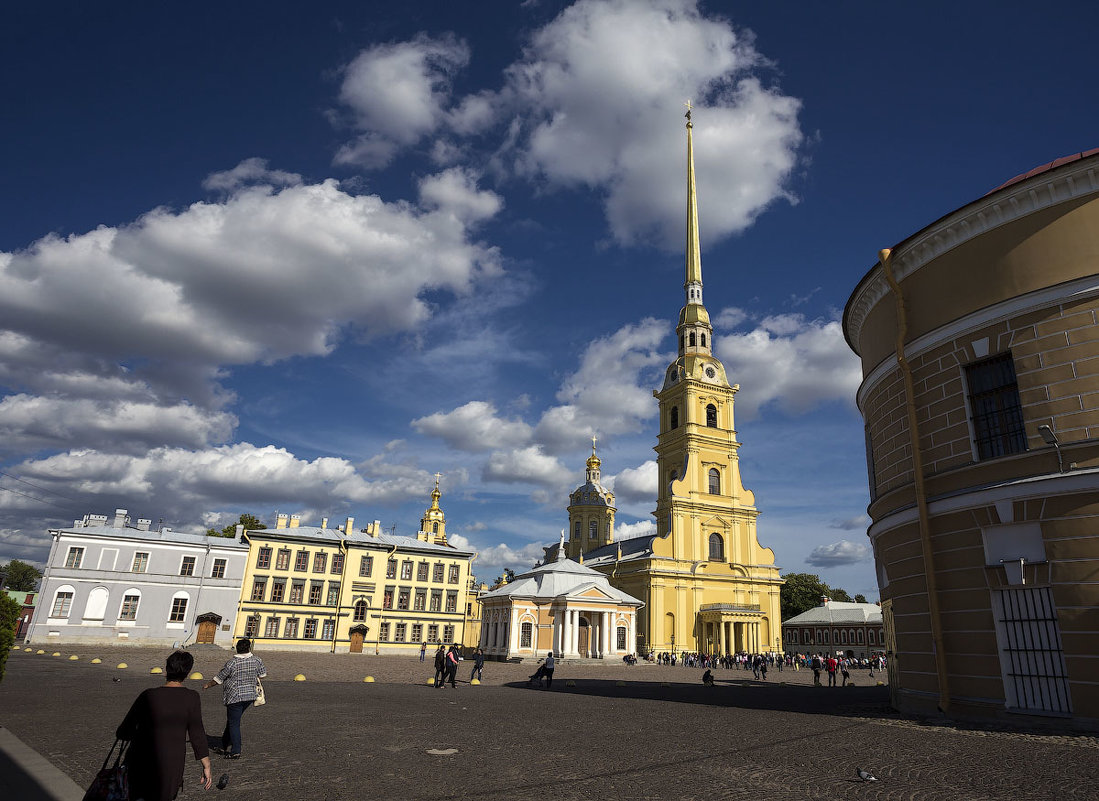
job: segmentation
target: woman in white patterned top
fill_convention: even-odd
[[[227,759],[240,759],[242,751],[242,745],[240,723],[244,711],[253,704],[257,696],[257,683],[260,678],[266,677],[266,670],[261,660],[251,652],[251,643],[249,639],[243,638],[236,643],[236,655],[225,664],[214,678],[203,685],[205,690],[219,684],[223,686],[223,702],[226,706],[227,720],[222,737],[222,749]]]

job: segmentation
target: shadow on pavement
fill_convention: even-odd
[[[10,799],[22,801],[56,801],[58,797],[40,784],[17,763],[10,758],[7,754],[0,750],[0,776],[3,782],[3,797]]]
[[[555,676],[551,692],[629,699],[648,700],[748,709],[865,717],[895,717],[899,714],[889,706],[888,687],[851,686],[830,688],[801,685],[784,685],[778,681],[730,680],[717,679],[713,686],[643,681],[622,681],[580,678],[573,680],[565,676]],[[512,682],[503,686],[514,689],[546,692],[535,685],[527,682]]]

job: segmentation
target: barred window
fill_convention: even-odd
[[[980,459],[993,458],[1026,451],[1026,439],[1014,363],[1010,353],[1005,353],[969,365],[965,368],[973,426],[974,439]]]

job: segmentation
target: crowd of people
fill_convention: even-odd
[[[828,673],[829,686],[837,686],[837,673],[843,678],[843,687],[850,682],[850,671],[856,669],[868,670],[870,676],[885,669],[885,657],[880,654],[861,658],[839,655],[800,653],[785,654],[770,652],[753,654],[745,652],[720,655],[685,651],[664,651],[649,653],[647,661],[661,665],[705,669],[712,677],[712,670],[719,669],[752,671],[755,679],[766,680],[769,668],[781,671],[785,669],[810,669],[814,671],[815,684],[821,684],[820,672]]]

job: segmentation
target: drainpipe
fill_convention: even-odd
[[[200,582],[195,601],[195,609],[199,608],[199,601],[204,585],[204,581],[209,564],[211,549],[208,535],[205,545],[205,554],[203,566],[200,575]],[[182,642],[181,647],[186,647],[186,642],[191,636],[195,634],[194,617],[192,617],[191,629],[186,633]]]
[[[880,250],[879,258],[886,278],[894,295],[897,320],[896,356],[904,383],[907,419],[909,429],[913,466],[913,475],[929,609],[933,651],[938,679],[939,695],[938,710],[944,714],[948,714],[950,703],[950,691],[942,639],[942,628],[931,539],[929,514],[927,505],[925,479],[919,440],[919,432],[914,397],[914,385],[911,368],[906,358],[904,350],[907,337],[907,316],[901,288],[893,273],[891,248]]]
[[[340,581],[340,589],[338,594],[333,637],[331,648],[331,653],[335,653],[338,636],[339,620],[342,607],[342,598],[346,588],[345,578],[349,553],[345,539],[342,536],[339,545],[339,549],[343,554],[344,558],[341,564]]]

